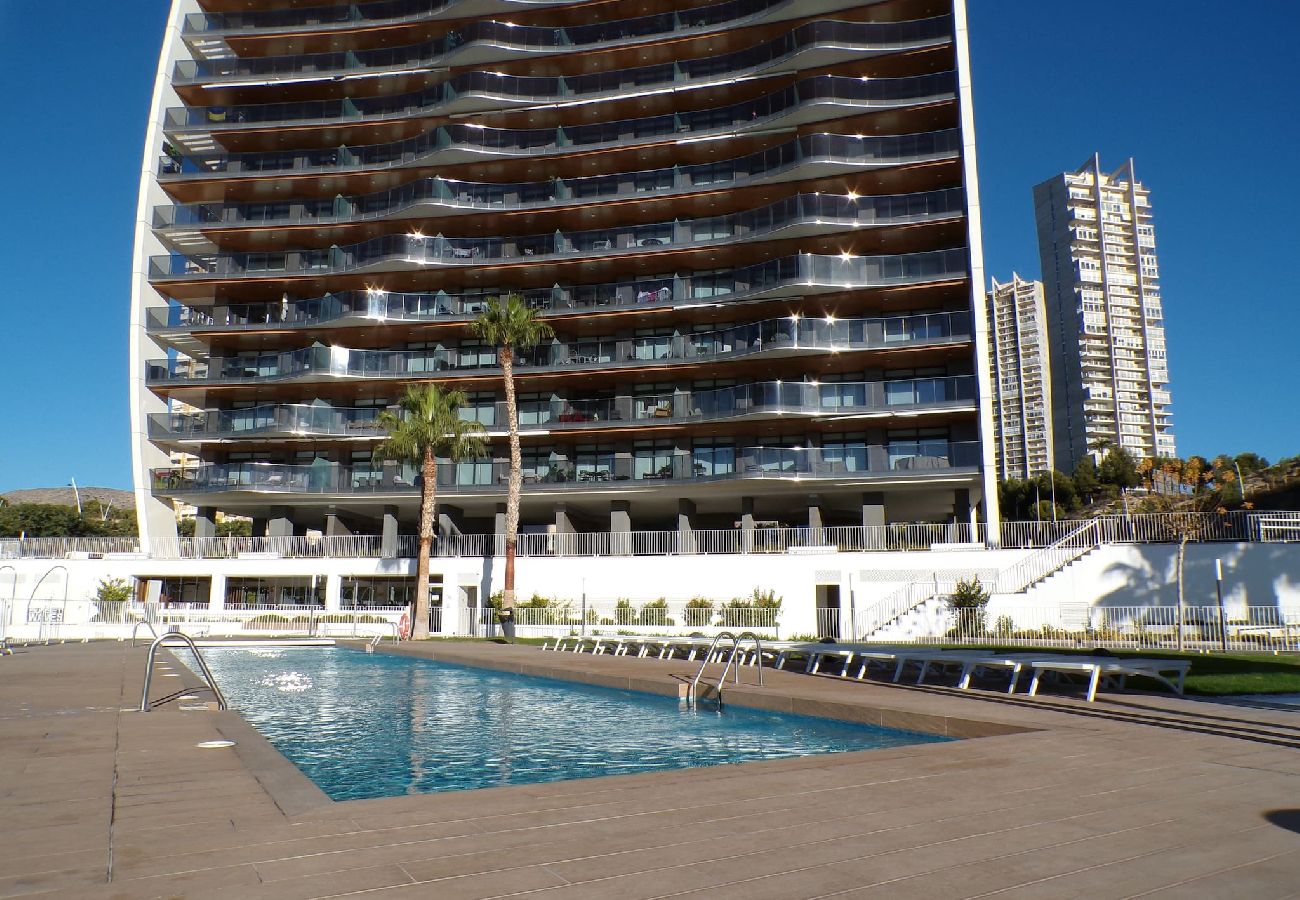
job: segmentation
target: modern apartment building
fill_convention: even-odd
[[[1132,159],[1110,174],[1102,170],[1099,156],[1095,156],[1077,170],[1051,178],[1033,189],[1048,316],[1053,426],[1057,468],[1068,472],[1089,452],[1099,457],[1105,443],[1121,447],[1137,457],[1176,456],[1154,227],[1149,191],[1135,178]]]
[[[489,457],[439,467],[438,494],[444,530],[488,534],[501,528],[507,466],[503,388],[494,348],[478,342],[467,327],[489,299],[517,293],[553,327],[556,337],[517,360],[524,475],[523,530],[610,532],[879,524],[996,519],[982,265],[963,0],[789,0],[542,2],[515,0],[387,0],[313,5],[293,0],[175,0],[157,74],[140,191],[131,339],[134,468],[143,536],[175,534],[167,499],[196,505],[199,536],[210,534],[218,511],[253,517],[256,535],[414,533],[420,490],[412,467],[375,458],[377,412],[394,405],[409,383],[431,381],[462,390],[491,437]],[[178,451],[199,463],[171,466]]]
[[[994,426],[998,475],[1001,480],[1022,479],[1051,470],[1053,458],[1051,396],[1048,366],[1048,337],[1043,285],[1038,281],[1028,281],[1013,273],[1011,281],[1004,284],[992,279],[987,305],[992,349],[990,356]]]

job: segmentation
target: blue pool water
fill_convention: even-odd
[[[728,706],[724,711],[683,709],[671,698],[346,649],[213,649],[204,653],[227,699],[282,753],[336,801],[545,782],[899,746],[947,740],[937,736]]]

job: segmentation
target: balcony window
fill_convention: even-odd
[[[615,451],[613,445],[581,445],[576,448],[575,459],[576,478],[580,481],[608,481],[614,477],[615,463]]]
[[[712,477],[732,474],[736,468],[735,446],[730,443],[722,441],[695,441],[692,451],[692,476],[697,477]]]
[[[673,462],[675,451],[673,442],[669,440],[635,442],[633,454],[633,478],[637,480],[646,479],[668,478],[673,476]]]

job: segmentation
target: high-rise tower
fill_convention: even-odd
[[[1049,380],[1047,323],[1042,282],[1023,280],[1015,273],[1007,284],[992,280],[987,307],[990,325],[993,407],[999,479],[1023,479],[1051,469],[1053,464],[1051,402],[1051,389]]]
[[[1068,172],[1035,186],[1034,195],[1041,261],[1047,305],[1055,446],[1058,470],[1070,471],[1083,456],[1109,444],[1123,448],[1138,458],[1176,455],[1154,228],[1149,192],[1135,177],[1131,160],[1114,172],[1104,172],[1096,155],[1075,172]]]
[[[295,0],[175,0],[158,74],[140,194],[131,355],[135,473],[143,533],[164,536],[174,527],[156,498],[179,497],[199,507],[198,534],[209,533],[217,509],[253,517],[258,534],[413,532],[420,495],[413,470],[373,458],[377,417],[411,382],[435,381],[464,390],[492,438],[489,458],[440,467],[438,489],[445,528],[490,533],[497,527],[507,470],[501,379],[493,348],[476,341],[467,326],[489,299],[518,293],[557,333],[517,362],[524,450],[523,529],[560,531],[721,530],[766,521],[797,525],[967,521],[981,504],[995,518],[983,316],[983,280],[963,0],[787,0],[547,2],[512,0],[387,0],[311,5]],[[200,460],[181,471],[167,465],[176,449]]]

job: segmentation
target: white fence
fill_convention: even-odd
[[[521,533],[516,553],[524,557],[785,553],[802,549],[846,552],[928,550],[938,545],[984,545],[989,537],[984,526],[965,523],[899,523],[875,526],[844,526],[665,531]],[[403,534],[387,551],[380,535],[294,537],[229,537],[154,539],[143,545],[136,537],[0,538],[0,559],[85,557],[174,559],[303,558],[412,558],[418,550],[417,538]],[[1300,541],[1300,512],[1229,512],[1114,515],[1088,520],[1002,523],[997,539],[1002,547],[1022,549],[1050,547],[1092,523],[1098,543],[1160,543],[1177,541],[1184,532],[1192,533],[1195,541]],[[504,555],[504,536],[488,534],[444,535],[435,541],[432,552],[439,557],[486,557]]]
[[[924,644],[969,644],[1005,647],[1105,647],[1119,649],[1178,650],[1180,643],[1187,650],[1263,652],[1300,650],[1300,607],[1244,606],[1190,606],[1183,609],[1181,630],[1177,606],[1090,607],[1082,604],[1039,606],[995,606],[987,610],[952,610],[942,603],[928,608],[928,620],[904,642]]]
[[[672,599],[659,598],[651,600],[633,600],[553,601],[547,606],[517,606],[514,617],[517,637],[552,637],[576,634],[631,634],[685,636],[696,633],[712,635],[720,631],[753,631],[766,638],[778,639],[780,631],[781,609],[737,604],[730,600]],[[476,634],[487,637],[499,636],[501,632],[495,608],[481,609],[476,624]]]
[[[225,637],[346,637],[395,636],[405,607],[354,608],[328,612],[318,607],[289,606],[210,610],[205,603],[161,608],[156,605],[86,600],[17,599],[0,601],[0,638],[34,642],[132,637],[134,633],[146,634],[150,624],[157,633],[173,628],[194,636]],[[431,610],[431,630],[439,631],[441,608]]]

